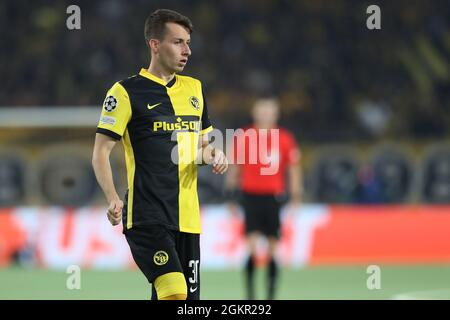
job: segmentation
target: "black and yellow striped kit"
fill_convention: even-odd
[[[207,108],[200,81],[190,77],[177,75],[167,84],[161,79],[142,69],[139,74],[115,83],[106,95],[97,131],[118,140],[122,139],[124,147],[127,172],[128,191],[125,197],[123,216],[124,227],[129,229],[137,225],[164,225],[171,229],[191,233],[200,233],[200,214],[197,190],[197,167],[195,161],[199,144],[199,135],[208,133],[213,129],[209,120]]]

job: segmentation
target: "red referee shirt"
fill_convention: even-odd
[[[240,169],[240,184],[241,190],[248,193],[265,195],[266,194],[278,194],[284,192],[285,188],[285,176],[286,170],[290,164],[297,162],[300,158],[300,152],[293,135],[285,129],[281,128],[276,128],[268,130],[260,129],[251,126],[243,129],[242,134],[236,134],[234,141],[232,158],[234,164],[238,164]],[[278,138],[276,131],[271,130],[278,130]]]

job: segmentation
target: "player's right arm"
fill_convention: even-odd
[[[287,141],[288,146],[287,155],[287,160],[289,165],[288,170],[288,180],[289,184],[290,200],[288,206],[293,207],[297,207],[300,203],[302,198],[303,190],[303,175],[300,160],[301,162],[301,153],[299,148],[293,136],[289,133]]]
[[[240,180],[241,172],[241,168],[237,161],[237,156],[236,158],[237,150],[237,140],[234,136],[233,143],[228,148],[227,153],[230,155],[232,163],[229,166],[227,174],[225,177],[224,190],[225,200],[225,204],[231,214],[236,217],[239,211],[238,204],[238,198],[240,186],[239,184]]]
[[[124,134],[132,113],[130,100],[127,92],[123,86],[117,82],[111,88],[107,94],[104,102],[95,140],[92,163],[97,180],[105,195],[109,205],[108,212],[108,218],[112,225],[116,225],[120,223],[122,214],[123,203],[118,195],[113,182],[113,177],[110,162],[110,157],[111,151]]]
[[[228,172],[225,178],[225,194],[228,202],[236,202],[235,196],[237,193],[239,188],[239,184],[241,172],[241,169],[238,163],[237,158],[238,150],[240,154],[241,152],[238,142],[237,136],[234,136],[233,139],[232,144],[228,147],[227,154],[229,154],[231,158],[231,163],[229,166]]]
[[[239,184],[240,170],[239,166],[237,164],[233,164],[229,166],[229,168],[228,173],[225,178],[225,187],[226,191],[230,191],[233,192],[239,188]]]
[[[112,171],[110,163],[110,155],[112,150],[118,141],[104,134],[97,133],[96,135],[93,154],[92,163],[96,178],[105,195],[109,205],[108,210],[108,219],[113,226],[119,224],[121,220],[122,214],[123,202],[118,195],[114,185]]]
[[[228,209],[228,210],[233,216],[237,216],[239,211],[238,204],[238,199],[240,170],[239,166],[236,164],[231,164],[228,169],[227,175],[225,177],[224,193],[225,199],[225,205]]]

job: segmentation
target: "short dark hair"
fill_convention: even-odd
[[[164,38],[165,28],[165,24],[169,22],[176,23],[184,27],[189,30],[189,34],[193,32],[193,27],[192,23],[189,18],[175,11],[167,9],[158,9],[152,13],[148,16],[145,22],[144,35],[147,45],[149,40],[153,38],[161,40]]]

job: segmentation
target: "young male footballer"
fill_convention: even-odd
[[[213,129],[209,119],[207,106],[201,82],[194,78],[178,75],[185,67],[191,54],[190,39],[193,28],[190,19],[172,10],[158,9],[145,20],[145,40],[150,52],[150,64],[147,69],[142,68],[138,74],[115,83],[106,95],[96,135],[92,161],[97,180],[103,191],[109,204],[107,215],[112,226],[123,222],[123,231],[137,265],[152,285],[152,299],[169,300],[200,299],[200,255],[199,236],[201,231],[199,205],[197,190],[197,164],[211,164],[214,173],[222,174],[227,170],[228,162],[223,152],[209,145],[207,134]],[[119,139],[124,143],[128,189],[122,202],[114,186],[109,158],[111,151]]]

